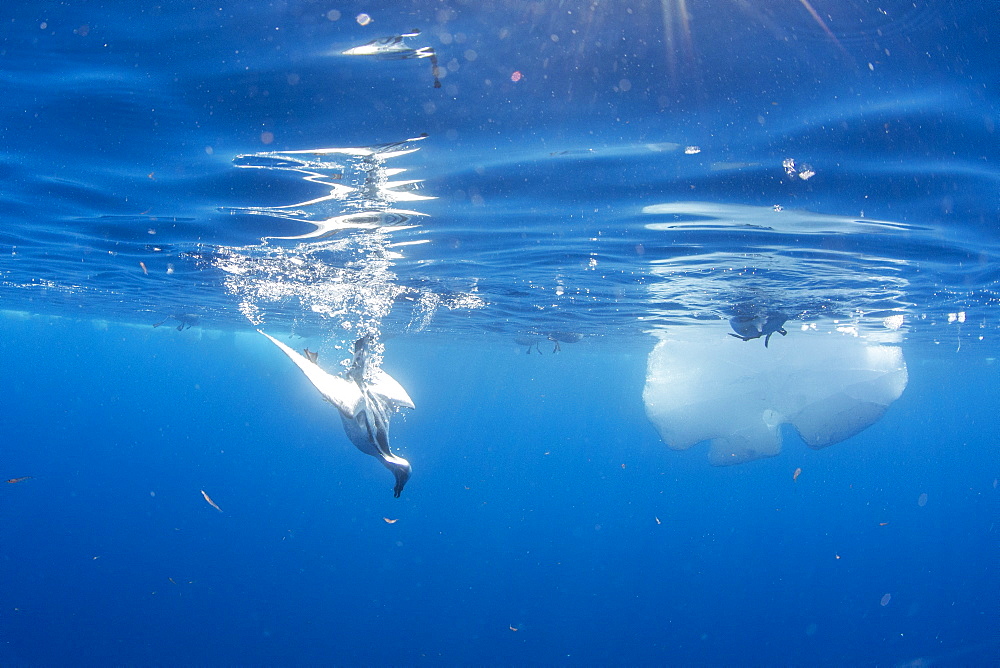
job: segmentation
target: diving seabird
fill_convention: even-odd
[[[257,330],[284,352],[303,372],[324,398],[339,410],[348,439],[361,451],[379,459],[395,476],[394,496],[398,498],[411,473],[409,461],[392,453],[387,442],[390,413],[398,407],[414,408],[414,404],[403,387],[394,379],[381,369],[367,370],[369,335],[355,342],[352,366],[344,376],[333,375],[322,369],[316,361],[317,354],[307,350],[305,356],[262,331]],[[366,372],[370,377],[366,381]]]

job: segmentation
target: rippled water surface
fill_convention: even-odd
[[[6,661],[51,665],[85,649],[99,663],[225,663],[726,664],[785,665],[983,665],[1000,659],[995,635],[997,534],[996,369],[1000,331],[997,10],[990,2],[661,0],[657,2],[403,2],[330,4],[290,0],[267,3],[16,2],[0,13],[0,305],[10,397],[7,460],[11,508],[32,547],[3,549],[14,591],[0,615]],[[413,463],[413,481],[398,501],[388,498],[386,473],[342,438],[335,414],[257,328],[298,350],[310,346],[331,374],[347,374],[353,341],[371,336],[372,359],[404,384],[418,409],[393,420],[393,447]],[[28,564],[55,545],[37,573],[51,573],[117,551],[125,592],[85,613],[54,593],[80,579],[114,589],[112,572],[27,577]],[[261,563],[283,599],[258,580],[245,596],[224,571],[204,573],[178,554],[211,554],[211,532],[238,550],[230,567],[245,582]],[[170,504],[214,483],[215,500],[238,528],[213,529],[196,510]],[[142,611],[171,631],[120,637],[104,623]],[[172,650],[166,637],[197,638],[194,620],[218,616],[223,640]],[[133,532],[103,531],[101,498],[120,498]],[[79,496],[74,523],[104,540],[66,544],[64,507]],[[68,624],[66,646],[47,648],[40,638]],[[360,642],[361,628],[399,629],[391,638]],[[169,530],[194,534],[182,545],[168,543]],[[518,601],[506,606],[497,583],[512,587]],[[153,590],[173,602],[149,607]],[[455,560],[470,568],[449,580]]]
[[[763,11],[720,0],[728,25],[709,8],[668,3],[640,8],[512,6],[497,14],[460,7],[398,8],[362,27],[350,8],[323,10],[312,3],[196,10],[186,6],[18,8],[5,29],[5,212],[3,280],[11,306],[39,310],[70,308],[140,322],[172,309],[201,311],[227,329],[242,321],[219,256],[238,251],[263,260],[278,249],[308,255],[331,271],[357,257],[387,284],[378,295],[490,308],[431,319],[428,325],[446,331],[578,329],[638,331],[687,318],[724,317],[730,304],[758,291],[805,318],[891,310],[937,321],[951,311],[972,312],[990,328],[996,278],[993,72],[982,49],[994,13],[973,3],[841,8],[825,19],[792,2]],[[298,304],[271,304],[279,322],[297,317]],[[301,237],[298,251],[274,237]]]

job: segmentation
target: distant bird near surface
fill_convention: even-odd
[[[529,354],[534,350],[541,354],[539,343],[545,340],[554,342],[553,352],[557,352],[561,350],[560,343],[575,343],[579,341],[583,338],[583,334],[567,332],[552,332],[545,334],[534,332],[518,335],[514,340],[518,345],[526,347],[526,353]]]
[[[178,321],[179,323],[176,328],[179,332],[190,328],[199,324],[200,317],[196,314],[172,314],[152,326],[155,328],[161,326],[168,320],[173,319]]]
[[[548,334],[547,338],[555,343],[553,353],[561,350],[560,343],[576,343],[583,339],[583,334],[570,332],[552,332]]]
[[[539,347],[539,343],[544,340],[541,336],[533,334],[516,336],[514,340],[517,345],[526,347],[526,354],[530,354],[533,349],[541,355],[541,351]]]
[[[732,328],[736,333],[730,333],[731,336],[747,341],[763,337],[767,348],[772,334],[778,333],[784,336],[788,334],[783,325],[789,320],[788,316],[780,312],[769,312],[763,320],[758,316],[752,316],[740,315],[732,317],[729,322]]]

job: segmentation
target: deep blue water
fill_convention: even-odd
[[[0,358],[4,367],[0,469],[0,663],[7,665],[992,665],[1000,663],[1000,456],[997,449],[1000,260],[996,7],[985,2],[663,0],[659,2],[405,2],[331,5],[292,0],[272,3],[14,3],[0,12]],[[354,339],[371,334],[381,366],[405,387],[417,408],[391,415],[391,448],[411,462],[414,474],[397,500],[388,471],[349,442],[337,413],[257,328],[292,346],[319,351],[321,367],[338,374]]]

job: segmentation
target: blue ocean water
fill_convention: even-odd
[[[268,3],[13,2],[0,13],[0,177],[0,355],[4,369],[0,575],[0,662],[6,665],[992,665],[1000,663],[1000,503],[997,422],[1000,250],[997,160],[997,8],[986,2],[660,0],[656,2],[442,2],[340,3],[290,0]],[[352,342],[371,335],[373,363],[401,383],[416,407],[390,413],[392,450],[414,467],[400,498],[392,498],[392,475],[348,440],[338,412],[258,329],[299,350],[318,351],[320,368],[347,377]]]

